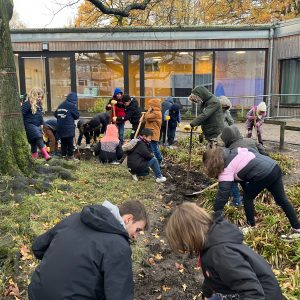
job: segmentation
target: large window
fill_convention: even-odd
[[[213,53],[211,52],[196,52],[195,59],[195,86],[201,85],[205,86],[208,90],[212,91],[212,72],[213,66]]]
[[[300,95],[299,97],[300,91],[300,58],[296,59],[283,60],[281,63],[281,94],[295,94],[292,96],[282,96],[281,99],[281,104],[290,105],[300,105]],[[298,96],[294,95],[298,93]]]
[[[160,98],[164,98],[168,96],[176,97],[180,101],[184,99],[181,97],[186,97],[190,94],[193,84],[192,76],[193,72],[193,52],[181,52],[157,52],[145,53],[144,57],[145,81],[145,85],[146,107],[147,105],[147,100],[157,97]]]
[[[260,50],[256,51],[216,51],[215,72],[215,94],[218,96],[223,95],[234,98],[231,99],[233,106],[240,105],[248,107],[258,103],[263,100],[262,97],[258,97],[254,98],[253,96],[263,95],[264,91],[265,58],[265,51]]]
[[[102,98],[108,99],[112,95],[115,88],[118,87],[124,90],[124,80],[123,57],[123,52],[109,52],[107,53],[79,53],[75,55],[76,60],[77,82],[77,89],[79,101],[78,106],[80,110],[87,110],[94,106],[96,100]]]

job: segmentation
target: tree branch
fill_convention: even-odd
[[[134,3],[127,5],[124,9],[114,8],[109,7],[105,6],[101,0],[87,0],[90,2],[94,5],[104,14],[121,16],[122,17],[128,17],[131,10],[145,10],[147,6],[151,1],[152,0],[144,0],[143,2],[139,3]]]

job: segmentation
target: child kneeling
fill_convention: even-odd
[[[94,150],[95,156],[99,156],[99,161],[103,163],[119,164],[118,160],[122,159],[123,153],[121,143],[118,137],[118,131],[117,127],[113,124],[111,124],[107,126],[107,127],[105,136],[101,139],[101,142],[97,143]]]
[[[152,130],[148,128],[144,128],[141,132],[140,136],[136,139],[131,140],[128,144],[123,145],[123,151],[127,153],[128,157],[127,158],[127,165],[131,173],[134,180],[138,182],[138,176],[145,176],[149,175],[149,167],[152,169],[155,175],[157,183],[165,182],[167,177],[163,177],[160,168],[159,163],[157,159],[153,154],[150,144],[152,139],[153,134]]]

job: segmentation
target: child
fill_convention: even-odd
[[[79,133],[76,145],[79,147],[81,147],[81,144],[83,136],[85,137],[86,146],[85,147],[86,149],[90,149],[91,148],[90,144],[91,140],[91,135],[90,131],[86,129],[84,125],[88,122],[88,120],[80,119],[77,123],[77,127],[79,131]]]
[[[118,160],[122,159],[123,153],[122,147],[118,136],[118,131],[117,127],[113,124],[111,124],[107,126],[107,127],[105,136],[101,139],[101,142],[97,143],[95,147],[95,156],[99,155],[99,161],[103,163],[119,164]]]
[[[141,135],[136,139],[131,140],[130,143],[124,145],[123,148],[124,152],[126,151],[128,156],[127,159],[127,165],[131,173],[134,180],[138,182],[138,176],[147,176],[149,173],[149,168],[150,166],[155,175],[157,183],[161,183],[166,181],[166,178],[162,176],[159,164],[157,159],[153,155],[151,148],[151,142],[153,134],[152,130],[148,128],[145,128],[141,131]]]
[[[214,299],[229,299],[236,300],[241,299],[280,300],[284,299],[277,281],[273,273],[271,268],[266,261],[249,247],[243,244],[243,236],[240,230],[234,225],[223,219],[223,214],[217,214],[214,219],[202,208],[193,203],[186,202],[177,207],[171,216],[166,227],[166,236],[169,244],[173,251],[180,253],[187,252],[192,255],[199,254],[198,261],[203,273],[204,279],[202,288],[203,292],[203,299],[208,299],[214,294]]]
[[[43,141],[43,135],[41,125],[43,124],[42,107],[42,103],[44,92],[39,88],[33,88],[29,94],[29,98],[22,105],[22,111],[25,129],[28,141],[29,141],[31,148],[32,157],[37,160],[38,154],[37,149],[39,148],[43,156],[46,161],[50,160],[51,158],[47,152],[46,147]]]
[[[43,134],[48,141],[50,148],[50,153],[54,155],[58,155],[58,138],[59,140],[57,133],[57,120],[53,118],[54,119],[50,119],[44,122],[43,127]]]
[[[73,158],[74,150],[73,141],[75,134],[75,127],[74,120],[77,120],[79,117],[79,113],[77,109],[77,102],[78,98],[76,93],[72,92],[68,94],[68,95],[65,101],[59,105],[55,112],[55,116],[57,119],[57,132],[61,140],[61,153],[63,158],[67,157],[71,159]]]
[[[170,108],[174,103],[173,97],[169,96],[161,103],[162,118],[162,122],[160,134],[160,142],[161,140],[164,145],[166,141],[166,122],[165,115],[166,111],[170,109]]]
[[[145,115],[145,128],[148,128],[152,130],[153,134],[151,142],[151,148],[161,167],[165,165],[160,151],[158,147],[158,143],[160,136],[160,132],[162,121],[162,117],[160,100],[158,99],[153,99],[149,100],[149,106],[148,110]]]
[[[181,117],[179,107],[177,104],[173,104],[170,108],[170,109],[165,112],[165,119],[168,123],[168,129],[167,133],[168,141],[168,145],[171,146],[174,142],[176,132],[176,128],[181,122]]]
[[[258,194],[266,188],[272,195],[275,201],[282,209],[289,220],[292,228],[294,232],[300,235],[300,224],[295,210],[292,205],[288,200],[284,190],[282,179],[282,173],[280,168],[274,160],[267,156],[262,155],[253,149],[241,148],[237,148],[232,150],[217,148],[206,151],[203,156],[203,162],[209,177],[214,178],[218,178],[219,184],[219,188],[214,205],[215,212],[223,209],[229,197],[231,184],[235,180],[239,180],[244,192],[243,199],[245,212],[248,224],[254,228],[256,224],[255,219],[254,200]]]
[[[111,110],[111,120],[112,120],[114,116],[120,118],[125,117],[125,108],[124,103],[122,98],[123,96],[123,92],[120,88],[116,88],[113,95],[112,99],[111,99],[106,107],[106,110]],[[125,121],[121,119],[117,120],[116,125],[118,128],[119,138],[122,144],[123,144],[124,136],[125,125]]]
[[[266,113],[267,108],[265,102],[261,102],[256,106],[252,107],[250,111],[247,114],[247,119],[245,125],[246,125],[247,133],[247,138],[251,138],[252,134],[252,130],[254,126],[257,133],[258,142],[262,144],[263,144],[262,137],[262,124],[263,124]]]
[[[232,105],[230,100],[225,96],[220,96],[219,99],[221,103],[223,115],[223,119],[224,125],[225,128],[230,126],[234,124],[234,121],[230,113],[230,109]],[[235,206],[239,206],[242,204],[241,200],[241,196],[240,196],[238,184],[237,182],[233,182],[231,188],[231,193],[233,198],[232,205]]]

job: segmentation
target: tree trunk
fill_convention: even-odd
[[[28,174],[32,163],[30,156],[28,144],[25,133],[19,98],[17,78],[10,36],[9,25],[13,10],[13,4],[12,0],[0,0],[0,85],[0,175],[9,174],[20,172]]]

